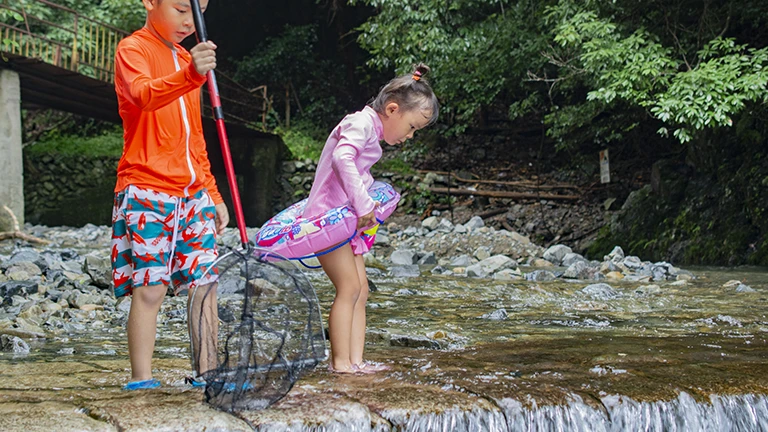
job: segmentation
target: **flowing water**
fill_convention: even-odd
[[[298,430],[529,431],[768,431],[768,273],[763,269],[693,268],[696,279],[686,282],[647,284],[611,281],[614,292],[583,293],[586,282],[509,282],[447,277],[392,279],[382,274],[370,276],[378,288],[369,298],[367,352],[370,359],[392,365],[392,370],[373,376],[343,376],[331,374],[321,367],[298,383],[285,399],[268,410],[231,414],[220,413],[200,403],[201,392],[187,388],[181,380],[189,370],[184,301],[168,301],[163,310],[155,361],[156,374],[165,384],[161,390],[138,394],[119,391],[128,378],[127,344],[123,324],[105,319],[85,326],[80,331],[33,343],[30,355],[0,354],[0,430],[46,430],[34,412],[59,413],[59,426],[71,423],[81,430]],[[334,291],[321,272],[311,273],[325,315]],[[734,286],[723,286],[730,280],[741,280],[755,291],[738,293]]]

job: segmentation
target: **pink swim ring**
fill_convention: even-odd
[[[307,198],[292,205],[279,213],[265,223],[255,237],[256,246],[285,257],[292,259],[303,259],[312,257],[315,253],[351,239],[357,232],[357,222],[358,216],[348,203],[331,209],[322,214],[302,216],[306,204]],[[401,196],[389,184],[376,180],[368,190],[369,197],[380,204],[375,210],[376,219],[381,223],[394,212]]]

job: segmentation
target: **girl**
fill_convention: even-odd
[[[414,132],[433,123],[438,118],[439,103],[425,77],[430,70],[426,65],[419,64],[412,73],[397,77],[384,86],[371,104],[360,111],[345,117],[329,136],[318,162],[315,179],[304,211],[306,215],[321,214],[348,201],[358,216],[357,228],[371,232],[376,222],[374,211],[376,205],[367,192],[374,180],[369,170],[382,156],[381,139],[390,145],[397,145],[413,137]],[[329,315],[329,328],[331,347],[330,370],[339,373],[372,373],[388,368],[363,361],[366,321],[366,303],[368,296],[368,284],[362,255],[368,251],[373,243],[370,237],[366,240],[361,236],[356,236],[349,243],[318,258],[324,270],[336,288],[336,295]]]

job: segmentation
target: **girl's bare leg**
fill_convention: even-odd
[[[336,289],[336,293],[329,317],[329,330],[331,346],[331,366],[336,370],[342,372],[351,370],[351,338],[354,310],[360,295],[360,282],[355,257],[349,244],[345,245],[333,251],[318,257],[320,263]]]
[[[364,260],[362,255],[355,255],[354,257],[360,289],[358,297],[354,307],[354,310],[351,329],[350,354],[350,360],[352,364],[358,365],[362,363],[365,342],[366,324],[366,304],[368,297],[368,283],[365,268]]]

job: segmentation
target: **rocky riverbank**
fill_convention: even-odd
[[[644,262],[633,256],[626,256],[618,246],[601,261],[588,260],[564,245],[557,245],[544,249],[517,232],[485,226],[482,218],[474,217],[465,224],[452,224],[447,219],[433,216],[424,220],[420,225],[405,227],[392,222],[378,231],[375,249],[365,257],[371,271],[378,275],[413,278],[428,274],[444,277],[490,279],[498,281],[523,281],[541,282],[568,280],[589,282],[582,291],[590,297],[606,299],[618,295],[610,283],[621,281],[644,284],[638,290],[651,291],[659,289],[654,283],[669,280],[681,285],[695,276],[666,262]],[[111,290],[109,252],[110,228],[90,225],[77,229],[36,227],[28,226],[27,231],[52,243],[43,248],[22,244],[0,243],[0,333],[4,334],[3,347],[18,352],[26,351],[26,340],[83,331],[85,324],[92,328],[123,326],[130,308],[130,299],[115,299]],[[165,305],[164,319],[183,324],[185,304],[176,298]],[[219,241],[224,245],[234,246],[238,242],[236,229],[228,229]]]

